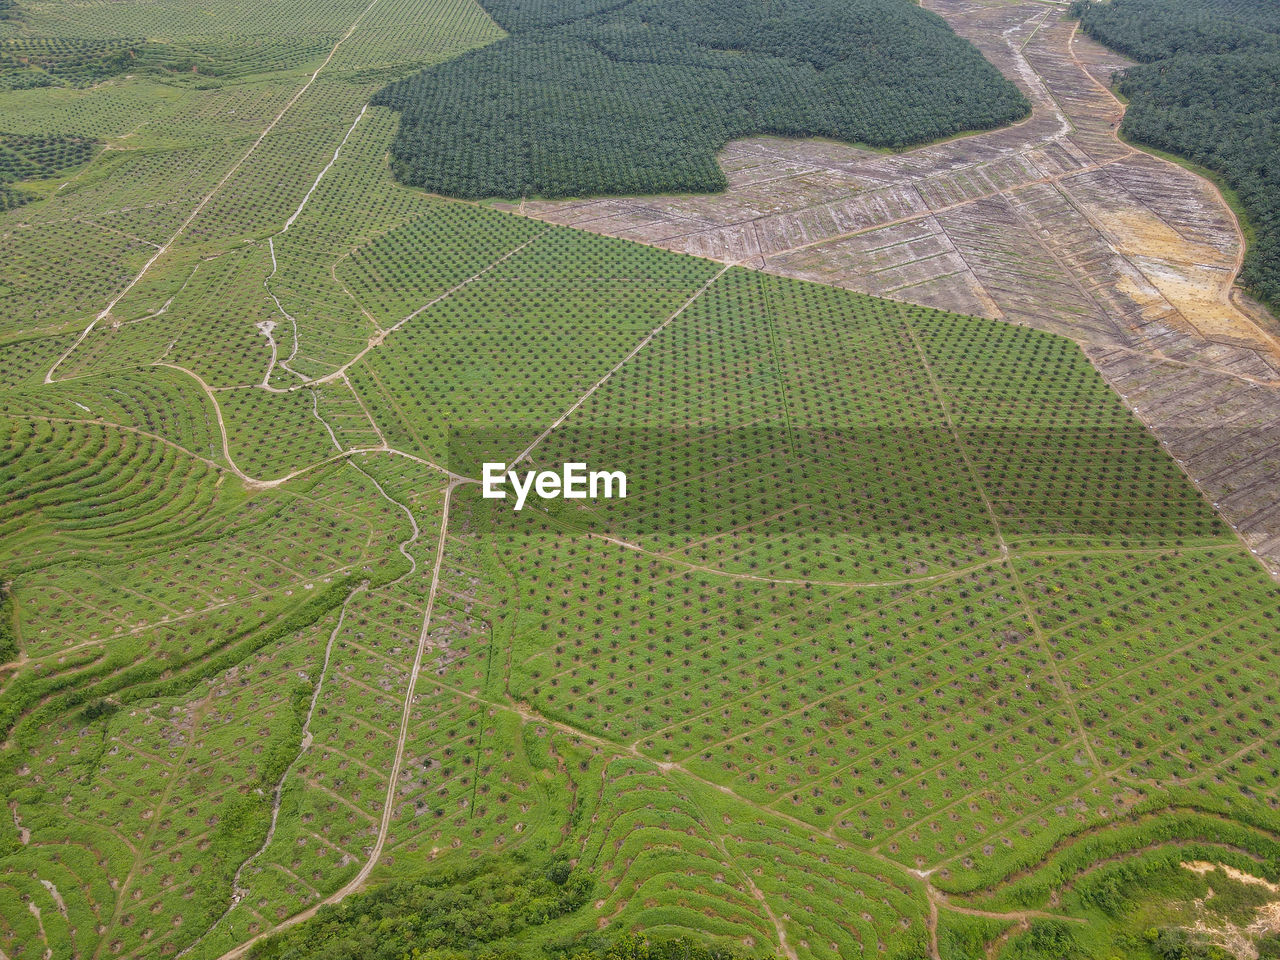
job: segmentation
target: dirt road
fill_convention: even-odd
[[[1214,185],[1177,165],[1135,149],[1117,136],[1123,108],[1105,84],[1124,61],[1080,34],[1062,6],[1021,0],[923,0],[1023,89],[1034,108],[1030,119],[1013,126],[892,155],[832,143],[758,138],[731,143],[720,156],[731,186],[721,195],[524,203],[512,210],[532,217],[909,302],[1046,329],[1074,339],[1269,570],[1280,575],[1280,341],[1259,307],[1233,287],[1244,252],[1239,222]]]

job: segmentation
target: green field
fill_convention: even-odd
[[[1233,890],[1229,915],[1245,923],[1256,904],[1218,875],[1195,880],[1178,863],[1199,859],[1280,881],[1280,736],[1273,723],[1280,656],[1280,590],[1070,341],[1039,332],[876,299],[536,222],[397,184],[389,162],[398,115],[370,102],[388,82],[498,40],[503,32],[473,0],[84,3],[20,0],[0,23],[0,141],[22,203],[0,214],[0,794],[0,948],[6,958],[229,957],[253,939],[258,957],[505,957],[637,957],[700,957],[905,958],[1162,957],[1149,889],[1185,900]],[[521,457],[541,467],[576,459],[629,472],[626,500],[534,503],[520,513],[479,496],[478,462]]]

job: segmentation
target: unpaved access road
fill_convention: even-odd
[[[1180,167],[1133,148],[1116,136],[1123,110],[1106,85],[1125,61],[1080,34],[1062,5],[1031,0],[923,0],[1019,85],[1034,106],[1032,116],[1021,124],[892,155],[829,142],[755,138],[731,143],[720,157],[731,185],[723,195],[526,202],[510,208],[531,217],[891,298],[1050,330],[1073,338],[1274,575],[1280,575],[1280,324],[1233,287],[1244,249],[1237,219],[1212,184]]]

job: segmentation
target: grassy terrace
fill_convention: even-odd
[[[49,0],[0,23],[7,51],[108,38],[78,59],[0,64],[4,132],[97,144],[92,159],[29,185],[30,201],[0,215],[0,653],[0,787],[11,826],[0,832],[0,948],[7,957],[216,957],[364,884],[430,875],[491,857],[571,858],[592,882],[584,904],[526,932],[521,949],[631,931],[714,940],[749,956],[960,956],[1026,921],[1102,909],[1083,881],[1121,861],[1166,871],[1182,850],[1276,879],[1278,589],[1067,339],[747,271],[441,199],[395,184],[387,164],[396,115],[367,103],[386,80],[496,39],[501,30],[468,0],[215,6],[216,29],[188,3],[69,5]],[[579,460],[628,472],[631,497],[586,508],[537,503],[518,515],[478,495],[476,463],[524,455],[536,466]],[[110,66],[119,46],[134,52],[127,73]],[[122,40],[163,35],[165,50]]]

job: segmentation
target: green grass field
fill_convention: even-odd
[[[491,946],[527,957],[596,956],[615,936],[690,937],[746,957],[975,957],[1158,956],[1132,920],[1148,875],[1175,891],[1179,859],[1207,859],[1280,881],[1280,737],[1273,722],[1280,657],[1280,590],[1067,339],[748,271],[430,196],[394,182],[388,160],[397,117],[367,103],[388,81],[498,39],[502,32],[473,0],[386,0],[308,4],[34,2],[0,21],[0,145],[46,150],[4,186],[25,201],[0,214],[0,794],[0,949],[7,958],[222,957],[330,902],[362,903],[358,890],[492,863],[571,863],[590,894]],[[533,502],[521,514],[479,496],[479,461],[521,457],[540,467],[575,460],[628,471],[629,497],[585,505]],[[318,926],[302,923],[259,955],[299,955]],[[448,942],[427,957],[472,957],[468,942]]]

